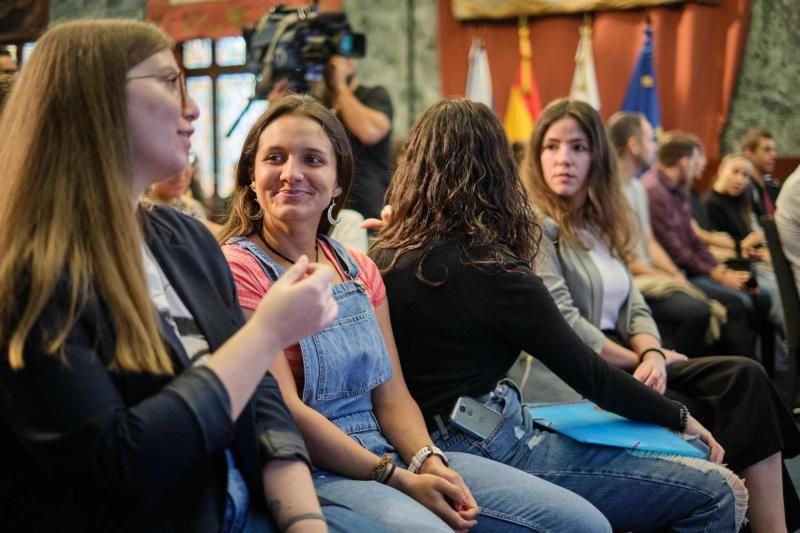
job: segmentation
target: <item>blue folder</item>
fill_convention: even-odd
[[[580,442],[601,445],[703,458],[707,457],[707,447],[697,439],[693,442],[684,440],[680,435],[664,427],[655,424],[633,421],[602,409],[589,401],[526,404],[536,424],[550,429]]]

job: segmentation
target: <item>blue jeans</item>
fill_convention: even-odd
[[[350,533],[354,532],[365,533],[389,533],[386,529],[346,508],[335,504],[321,506],[329,529],[330,533]],[[246,517],[246,521],[241,529],[237,531],[241,533],[279,533],[280,530],[272,518],[264,513],[250,511]]]
[[[448,452],[447,457],[451,467],[461,475],[472,492],[480,508],[477,526],[471,531],[482,532],[512,532],[532,531],[543,532],[572,531],[585,533],[610,531],[610,525],[601,512],[580,496],[551,483],[511,467],[467,453]],[[373,481],[355,480],[332,474],[323,470],[315,470],[313,477],[319,496],[345,506],[392,531],[443,532],[451,530],[443,521],[425,507],[400,491]],[[392,452],[396,465],[405,466],[376,427],[369,424],[359,415],[337,420],[337,424],[344,429],[358,442],[378,455]]]
[[[774,334],[768,316],[772,305],[769,294],[763,290],[752,295],[723,285],[706,276],[693,276],[688,280],[710,297],[717,300],[724,305],[728,313],[727,321],[723,328],[722,343],[720,347],[723,353],[755,357],[755,334],[761,334],[762,342],[768,345],[762,347],[762,351],[767,352],[767,358],[771,356],[772,346],[772,339],[768,337]],[[770,369],[771,367],[765,364]]]
[[[445,436],[438,430],[432,436],[438,446],[451,452],[464,452],[483,456],[527,472],[580,495],[602,512],[615,530],[653,530],[670,527],[675,531],[736,531],[743,520],[745,507],[741,495],[738,506],[733,491],[726,481],[734,475],[726,469],[703,460],[661,455],[610,447],[581,444],[561,435],[536,428],[528,411],[521,406],[519,393],[514,385],[504,380],[495,390],[485,404],[502,413],[503,417],[494,432],[484,442],[474,438],[447,424]]]

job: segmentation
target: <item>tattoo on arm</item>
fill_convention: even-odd
[[[273,500],[269,500],[268,503],[268,507],[272,514],[275,514],[280,511],[282,505],[280,501],[280,500],[275,499]]]

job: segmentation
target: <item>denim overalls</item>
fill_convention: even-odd
[[[376,455],[392,453],[399,468],[406,466],[383,435],[372,409],[371,391],[392,377],[391,361],[373,308],[358,274],[358,266],[340,244],[324,235],[317,238],[330,245],[347,281],[333,286],[333,295],[339,306],[337,319],[328,327],[300,341],[304,371],[303,402],[322,414],[352,438]],[[565,490],[510,467],[467,453],[447,453],[451,466],[462,475],[481,508],[477,531],[497,533],[562,529],[590,533],[606,533],[610,528],[603,516],[585,500]],[[400,491],[379,483],[346,478],[314,466],[312,476],[319,496],[350,509],[392,530],[403,531],[447,532],[452,530],[428,509]],[[285,272],[261,248],[247,238],[237,237],[226,242],[249,252],[273,283]]]
[[[372,411],[371,390],[391,378],[392,368],[387,349],[365,288],[358,276],[357,264],[340,244],[324,235],[317,236],[332,249],[347,281],[333,285],[333,296],[339,307],[337,318],[331,325],[300,341],[305,379],[301,396],[304,403],[323,415],[345,432],[378,456],[395,451],[382,436],[376,419]],[[236,237],[227,242],[250,252],[273,284],[285,271],[253,242],[243,237]]]

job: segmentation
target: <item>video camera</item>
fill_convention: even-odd
[[[359,58],[364,56],[366,43],[364,34],[352,33],[346,14],[341,12],[319,12],[318,7],[292,9],[280,4],[263,16],[255,27],[243,29],[243,35],[247,44],[247,61],[244,69],[257,75],[257,83],[253,99],[265,99],[278,79],[288,78],[290,91],[301,93],[308,92],[310,82],[322,80],[325,65],[332,55]]]

